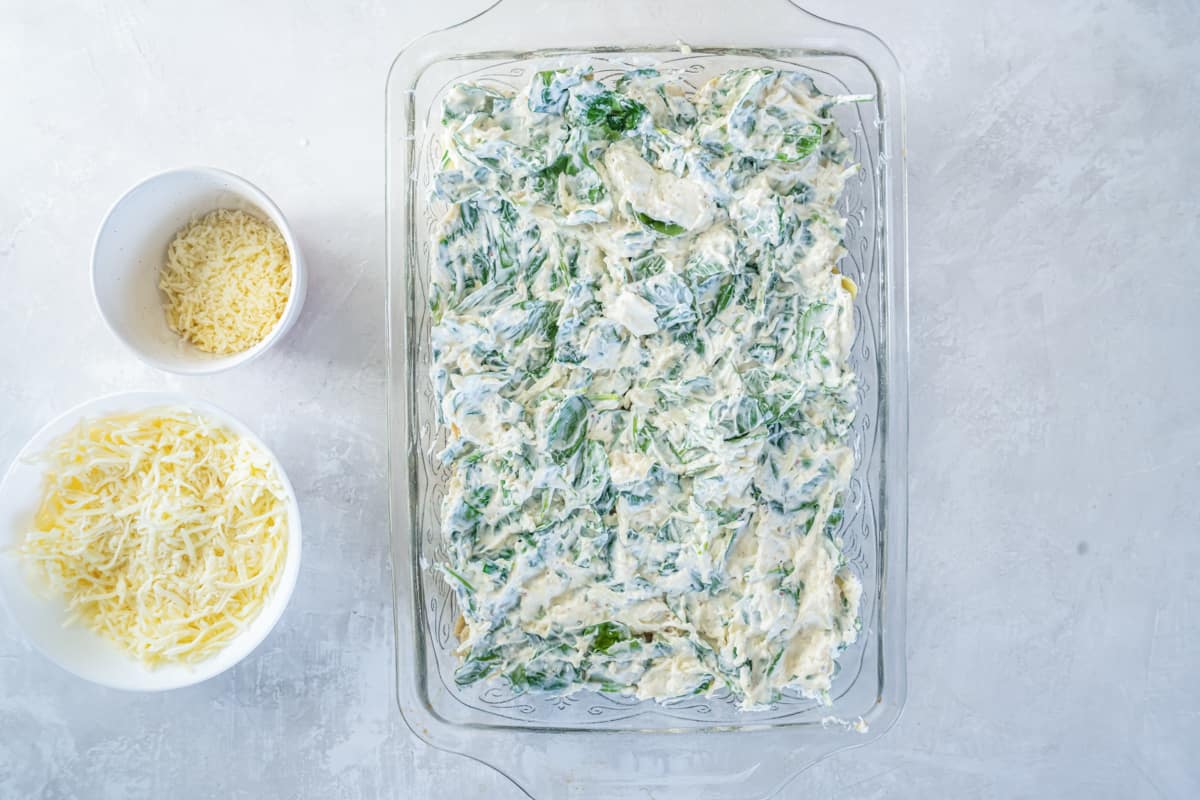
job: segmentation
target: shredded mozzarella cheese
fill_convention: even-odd
[[[219,209],[193,221],[176,235],[168,247],[167,260],[160,273],[159,287],[165,295],[165,311],[169,327],[198,348],[210,353],[226,355],[245,351],[263,340],[283,316],[292,282],[290,256],[284,238],[274,226],[242,211]]]
[[[162,408],[83,421],[70,433],[56,441],[45,455],[47,474],[42,500],[20,550],[35,578],[65,599],[71,612],[67,622],[81,621],[151,667],[168,662],[200,662],[222,649],[262,611],[286,558],[288,529],[286,491],[267,454],[258,445],[207,418],[184,409]]]

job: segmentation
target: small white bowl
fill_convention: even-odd
[[[175,393],[137,392],[111,395],[91,400],[69,411],[45,426],[25,445],[0,484],[0,594],[10,614],[34,647],[62,668],[86,680],[115,689],[142,691],[159,691],[191,685],[218,675],[243,659],[270,633],[288,604],[299,572],[301,552],[301,520],[294,491],[278,459],[245,425],[220,408]],[[257,617],[223,649],[198,664],[169,664],[150,669],[105,638],[78,623],[64,627],[68,607],[63,599],[41,593],[31,582],[17,550],[41,498],[45,468],[32,460],[83,419],[121,412],[131,412],[162,406],[184,407],[218,421],[262,447],[279,474],[287,496],[288,536],[286,560],[268,601]]]
[[[305,265],[293,233],[280,209],[259,188],[231,173],[206,166],[169,170],[138,183],[114,204],[102,222],[95,239],[91,267],[92,290],[99,310],[108,328],[144,362],[159,369],[182,374],[202,374],[218,372],[252,360],[278,341],[298,318],[305,297],[307,281]],[[214,355],[198,349],[168,328],[158,281],[170,241],[193,219],[220,208],[240,210],[271,221],[283,236],[290,254],[292,273],[290,293],[282,318],[262,341],[240,354]]]

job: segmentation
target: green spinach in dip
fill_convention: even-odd
[[[587,68],[540,72],[519,95],[472,83],[453,87],[444,102],[445,149],[432,191],[449,209],[439,228],[431,287],[433,374],[438,412],[450,445],[439,455],[451,473],[441,512],[449,558],[438,566],[457,594],[463,616],[458,683],[500,677],[514,688],[569,692],[583,687],[659,699],[729,690],[746,708],[768,704],[785,688],[827,699],[837,655],[856,638],[860,583],[847,569],[836,536],[854,460],[849,442],[857,387],[849,363],[855,286],[839,273],[844,221],[835,208],[845,179],[857,169],[830,112],[841,99],[823,95],[804,73],[757,69],[730,70],[694,92],[680,78],[641,68],[602,82]]]

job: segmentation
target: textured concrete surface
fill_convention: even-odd
[[[408,39],[484,7],[482,2],[196,3],[0,2],[0,464],[8,461],[43,420],[103,391],[166,388],[197,393],[242,415],[278,451],[296,484],[306,523],[305,562],[291,607],[274,635],[244,664],[204,686],[143,697],[99,690],[62,673],[28,648],[9,620],[0,621],[0,798],[401,797],[519,798],[519,791],[486,767],[427,748],[410,735],[395,711],[384,484],[383,285],[383,81],[392,56]],[[1200,585],[1193,576],[1200,562],[1200,264],[1198,258],[1200,15],[1188,0],[847,4],[820,0],[814,10],[876,30],[900,56],[908,84],[912,330],[910,690],[906,714],[885,739],[817,765],[786,789],[785,797],[1188,798],[1200,796]],[[142,367],[106,332],[92,305],[86,276],[91,239],[104,210],[127,186],[148,173],[189,162],[225,166],[261,184],[290,215],[314,273],[305,314],[285,343],[253,366],[215,377],[179,379]]]

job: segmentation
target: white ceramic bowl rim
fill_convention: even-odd
[[[93,239],[90,267],[90,283],[94,299],[105,325],[121,343],[143,361],[153,367],[178,374],[210,374],[226,370],[254,359],[281,338],[298,315],[304,299],[306,277],[298,244],[284,213],[265,192],[248,180],[232,172],[214,167],[201,165],[178,167],[152,174],[140,180],[118,198],[107,210]],[[128,337],[111,317],[97,288],[97,254],[114,216],[125,202],[148,186],[164,179],[188,174],[207,176],[228,184],[268,215],[270,221],[281,233],[288,249],[292,272],[292,278],[285,312],[262,341],[242,352],[196,360],[186,367],[153,356]]]
[[[301,520],[295,492],[278,458],[244,423],[218,406],[177,393],[155,392],[131,392],[105,395],[75,406],[42,427],[25,445],[8,468],[0,484],[0,600],[29,643],[51,661],[79,677],[110,688],[137,691],[159,691],[192,685],[216,676],[241,661],[267,637],[286,609],[298,576],[301,554]],[[23,538],[23,523],[34,510],[42,490],[44,470],[32,459],[84,418],[167,406],[184,408],[202,414],[230,428],[258,445],[278,472],[285,491],[288,520],[288,552],[269,599],[256,618],[223,649],[198,664],[169,664],[150,669],[84,625],[61,626],[66,604],[58,597],[43,597],[26,581],[25,569],[14,549]]]

